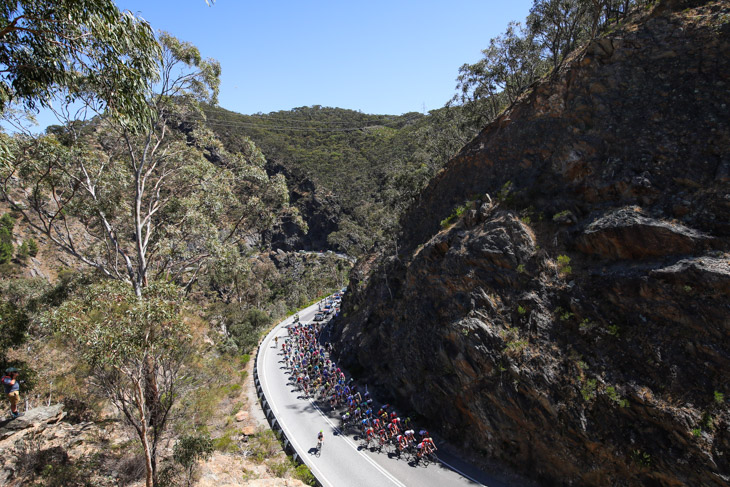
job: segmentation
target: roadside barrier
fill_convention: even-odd
[[[292,443],[276,418],[263,391],[258,372],[258,359],[262,346],[265,341],[266,337],[259,342],[253,367],[256,390],[262,409],[271,428],[276,434],[282,445],[283,449],[287,454],[292,456],[293,461],[297,464],[306,464],[302,459],[301,453],[296,451]],[[317,486],[322,487],[322,483],[317,477],[312,468],[309,468],[315,480]]]

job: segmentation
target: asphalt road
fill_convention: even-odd
[[[395,457],[393,453],[372,451],[363,447],[356,434],[349,432],[343,435],[339,430],[340,421],[336,412],[323,410],[313,402],[300,396],[299,392],[291,384],[283,362],[283,357],[275,347],[273,337],[280,337],[279,344],[287,334],[286,326],[292,324],[293,318],[289,318],[279,325],[264,338],[257,358],[258,374],[263,391],[277,420],[301,458],[325,487],[358,486],[435,486],[480,486],[499,487],[507,485],[488,474],[462,461],[442,448],[437,452],[440,461],[426,466]],[[316,304],[299,312],[301,321],[310,322],[317,311]],[[320,430],[324,432],[324,442],[321,452],[316,453],[317,435]]]

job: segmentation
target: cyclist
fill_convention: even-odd
[[[399,433],[401,431],[399,426],[399,418],[396,418],[391,421],[391,425],[393,426],[393,431],[394,429],[395,433]]]
[[[408,440],[406,436],[404,435],[398,435],[396,439],[398,447],[399,454],[408,447]]]
[[[372,428],[371,427],[367,418],[365,419],[363,419],[360,424],[361,428],[361,431],[365,432],[368,428]]]
[[[397,427],[392,423],[388,423],[387,425],[387,429],[389,434],[389,438],[391,438],[397,434]]]
[[[413,429],[409,429],[405,431],[404,434],[406,438],[409,443],[415,442],[415,433]]]
[[[379,415],[381,420],[384,424],[387,423],[388,423],[388,414],[386,410],[382,410],[384,411],[380,414]]]
[[[373,438],[373,436],[375,432],[373,428],[368,426],[366,430],[365,431],[366,442],[369,443]]]
[[[323,442],[323,432],[320,430],[317,437],[317,449],[320,450],[321,450]]]
[[[422,443],[424,446],[425,452],[426,454],[430,454],[437,450],[437,448],[434,443],[432,439],[429,437],[427,437],[423,439]]]

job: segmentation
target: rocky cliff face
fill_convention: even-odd
[[[280,249],[285,251],[302,250],[316,251],[330,249],[326,236],[338,229],[339,221],[341,217],[341,208],[335,199],[321,190],[317,190],[315,184],[303,174],[275,161],[269,161],[266,168],[269,174],[283,174],[286,178],[289,187],[290,203],[298,209],[308,228],[306,232],[292,221],[283,221],[280,226],[265,234],[264,239],[269,241],[272,248],[276,250]]]
[[[424,415],[450,439],[527,470],[546,483],[558,485],[726,485],[730,480],[730,382],[730,56],[730,5],[726,2],[673,2],[663,2],[634,22],[587,46],[549,79],[537,85],[461,151],[431,183],[404,219],[401,253],[361,261],[335,332],[343,360],[389,392],[395,401]]]

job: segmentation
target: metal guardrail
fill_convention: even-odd
[[[274,432],[279,434],[279,438],[285,453],[290,454],[295,463],[300,464],[306,464],[303,460],[300,452],[297,452],[292,443],[278,421],[273,412],[263,391],[258,372],[258,358],[263,344],[268,334],[261,341],[257,348],[257,352],[253,367],[254,375],[254,382],[256,390],[262,409],[271,428]],[[322,482],[316,476],[313,470],[310,467],[310,472],[315,479],[318,486],[322,487]]]

